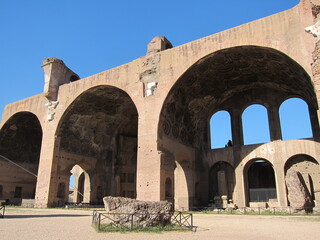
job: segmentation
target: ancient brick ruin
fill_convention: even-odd
[[[216,204],[222,207],[233,204],[239,207],[264,205],[278,207],[290,206],[285,179],[288,170],[299,172],[314,205],[320,204],[320,145],[319,116],[320,86],[319,40],[320,28],[319,11],[320,2],[316,0],[303,0],[293,8],[174,48],[165,37],[155,37],[148,46],[146,55],[126,64],[82,79],[57,58],[47,58],[43,61],[44,79],[44,93],[7,105],[3,113],[0,125],[0,198],[18,204],[24,199],[35,199],[35,207],[47,207],[61,205],[68,202],[70,174],[74,175],[77,188],[82,195],[73,194],[72,201],[101,204],[104,196],[118,196],[150,201],[169,200],[177,210]],[[279,108],[284,101],[291,98],[300,98],[307,104],[313,137],[306,139],[283,140]],[[269,122],[270,142],[256,144],[244,144],[242,113],[251,104],[261,104],[266,108]],[[228,111],[231,120],[232,142],[225,148],[211,149],[209,133],[209,118],[220,110]],[[23,171],[20,166],[34,174]],[[5,159],[17,163],[18,167]]]

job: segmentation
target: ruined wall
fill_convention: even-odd
[[[208,189],[208,168],[221,158],[235,167],[236,183],[234,195],[240,206],[245,205],[246,199],[243,180],[243,165],[253,158],[266,156],[274,165],[277,170],[278,193],[280,206],[286,205],[286,196],[283,184],[283,161],[275,161],[276,156],[281,156],[288,152],[307,152],[316,159],[319,155],[319,147],[317,142],[302,143],[274,141],[265,145],[241,148],[241,134],[234,131],[237,147],[222,153],[208,153],[208,125],[209,107],[217,110],[224,104],[231,108],[236,100],[228,102],[229,97],[245,93],[247,102],[256,99],[247,85],[260,87],[268,92],[265,97],[272,95],[279,88],[288,95],[297,95],[305,97],[314,112],[318,112],[319,92],[316,57],[312,58],[312,53],[317,39],[305,31],[306,26],[313,26],[317,8],[310,4],[310,0],[303,0],[300,4],[289,10],[173,48],[169,41],[163,37],[157,37],[150,42],[146,55],[127,64],[78,80],[73,72],[56,59],[45,62],[45,93],[8,105],[4,110],[1,128],[11,116],[22,111],[28,111],[37,115],[43,131],[36,196],[36,207],[44,207],[53,205],[58,201],[57,194],[60,182],[67,182],[72,165],[64,158],[69,155],[79,163],[78,156],[92,158],[100,164],[91,167],[98,172],[92,179],[91,195],[96,196],[101,189],[109,189],[108,194],[122,194],[133,190],[133,184],[121,181],[121,173],[133,174],[133,168],[118,163],[123,158],[130,158],[132,153],[136,153],[136,198],[146,200],[158,200],[166,198],[166,181],[169,177],[174,183],[174,203],[180,208],[187,209],[191,206],[207,201],[207,194],[196,189]],[[136,138],[136,151],[121,150],[120,136]],[[314,133],[319,132],[316,115],[312,115],[314,137],[320,136]],[[234,130],[239,128],[240,108],[232,125]],[[282,75],[273,85],[269,85],[268,79],[272,79],[276,72]],[[219,76],[214,85],[207,84],[213,75]],[[259,73],[259,80],[253,84],[253,70]],[[278,140],[280,136],[275,133],[273,140]],[[128,175],[122,175],[122,179],[128,180]],[[222,85],[219,79],[227,79]],[[109,166],[104,165],[109,157]],[[312,72],[316,78],[312,83]],[[54,68],[55,63],[61,67]],[[123,149],[129,147],[124,143]],[[310,65],[314,58],[314,66]],[[273,150],[278,154],[270,154]],[[305,90],[301,85],[308,86]]]

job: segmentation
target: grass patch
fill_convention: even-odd
[[[170,231],[178,231],[182,232],[186,231],[190,231],[190,229],[185,227],[183,227],[176,225],[168,225],[164,227],[162,226],[158,226],[140,227],[142,226],[133,227],[132,231],[129,227],[122,226],[118,226],[118,227],[108,224],[102,224],[98,230],[94,224],[93,226],[96,230],[96,231],[101,233],[106,232],[114,233],[117,232],[119,233],[136,232],[156,233],[160,233]]]
[[[290,210],[284,211],[277,209],[270,208],[266,209],[257,209],[247,208],[245,209],[241,208],[243,209],[224,209],[226,210],[220,209],[207,210],[196,211],[192,211],[189,213],[198,214],[202,214],[223,215],[255,215],[260,216],[258,215],[267,216],[291,216],[293,217],[298,216],[313,217],[320,216],[320,212],[310,213],[303,213],[305,212],[295,213],[288,211]]]

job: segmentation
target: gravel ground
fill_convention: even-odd
[[[320,239],[320,216],[291,216],[287,217],[279,216],[261,216],[239,215],[194,214],[194,224],[198,226],[197,232],[176,232],[154,233],[98,233],[91,227],[92,211],[82,210],[46,209],[37,209],[7,208],[5,218],[0,219],[0,239],[16,239],[51,240],[66,239],[71,240],[75,239],[80,240],[84,239],[88,240],[93,239],[141,240],[148,239],[152,240],[165,239],[183,240],[196,239],[217,239],[222,240],[226,239],[253,240],[275,239],[280,240],[284,239],[299,240]]]

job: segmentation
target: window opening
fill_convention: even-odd
[[[231,128],[231,123],[230,114],[226,111],[222,110],[224,111],[219,111],[212,115],[211,119],[210,120],[210,131],[211,145],[211,149],[218,148],[228,147],[232,146],[232,140],[231,142],[232,137]]]
[[[246,108],[242,115],[243,131],[244,139],[244,143],[245,145],[262,143],[269,142],[270,140],[269,126],[267,109],[264,106],[256,104],[254,104]]]
[[[310,116],[307,103],[303,100],[298,98],[290,98],[282,103],[279,110],[281,125],[282,139],[285,140],[299,139],[304,138],[308,138],[312,137],[312,132],[311,127]]]

